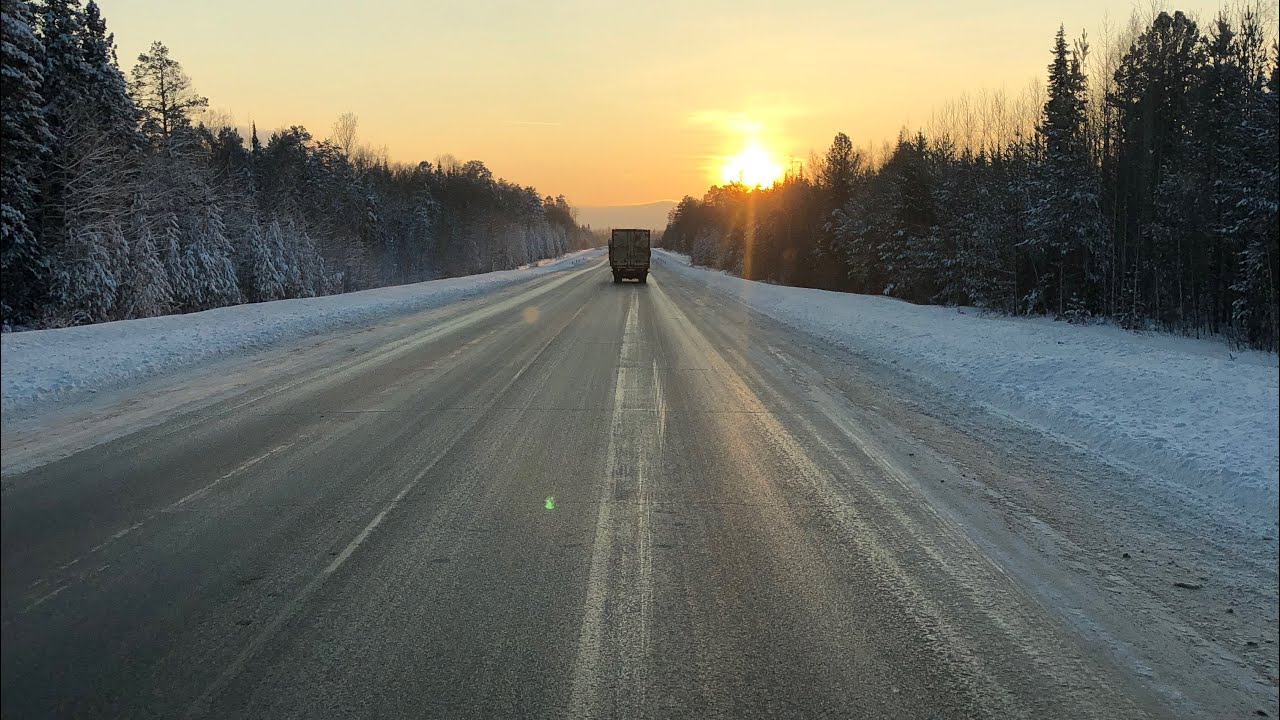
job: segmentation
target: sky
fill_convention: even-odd
[[[501,2],[490,1],[334,0],[99,0],[126,72],[154,39],[164,42],[214,109],[229,112],[239,126],[255,122],[263,139],[275,128],[302,124],[317,138],[327,137],[338,114],[355,112],[362,141],[386,148],[391,160],[414,163],[448,153],[463,161],[480,158],[495,174],[583,206],[632,204],[700,194],[721,179],[726,159],[749,147],[781,166],[827,148],[836,132],[846,132],[858,147],[879,147],[905,129],[924,127],[939,107],[963,94],[1002,89],[1015,96],[1044,75],[1054,34],[1062,22],[1071,38],[1087,29],[1096,42],[1104,19],[1123,25],[1136,6],[1148,14],[1152,4],[1085,0],[952,0],[834,1],[673,0]],[[1172,5],[1208,19],[1219,3],[1198,0]]]

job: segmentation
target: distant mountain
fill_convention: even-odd
[[[668,200],[634,205],[578,207],[578,224],[588,225],[597,230],[612,228],[648,228],[655,231],[660,231],[666,228],[668,212],[678,203]]]

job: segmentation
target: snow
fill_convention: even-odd
[[[363,326],[394,315],[444,306],[551,273],[583,265],[602,256],[603,250],[593,248],[517,269],[329,296],[238,305],[196,313],[122,321],[67,328],[3,334],[0,338],[0,405],[6,415],[132,383],[231,354],[264,349],[283,342],[349,326]]]
[[[1015,318],[985,314],[979,309],[913,305],[896,299],[768,285],[689,265],[688,257],[656,249],[663,270],[696,280],[770,317],[872,359],[895,366],[937,388],[1086,447],[1115,464],[1149,473],[1177,492],[1190,493],[1229,515],[1275,532],[1280,475],[1280,367],[1274,354],[1231,350],[1221,341],[1153,334],[1141,336],[1112,326],[1078,326],[1043,318]]]

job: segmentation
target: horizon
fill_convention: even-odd
[[[0,717],[415,717],[1024,717],[1107,720],[1117,717],[1278,716],[1280,496],[1280,75],[1274,7],[1232,7],[1219,23],[1147,8],[1111,36],[1071,42],[1107,14],[1101,0],[1061,6],[915,0],[871,8],[801,1],[781,11],[755,1],[598,7],[585,0],[533,7],[378,0],[360,7],[293,0],[171,7],[139,0],[1,0],[0,320],[3,500]]]
[[[315,12],[300,3],[261,4],[232,0],[217,7],[160,5],[152,0],[105,0],[100,4],[126,74],[153,40],[165,43],[211,108],[240,128],[255,123],[261,134],[301,124],[317,139],[327,138],[338,115],[352,111],[359,119],[359,138],[396,162],[415,163],[443,155],[482,160],[495,174],[586,208],[634,205],[701,194],[733,173],[725,165],[757,143],[768,167],[786,168],[826,149],[837,132],[847,133],[857,147],[875,152],[902,133],[924,128],[947,104],[965,96],[1002,91],[1013,100],[1043,83],[1054,34],[1061,23],[1072,40],[1087,30],[1096,52],[1103,22],[1122,29],[1135,6],[1088,0],[1064,8],[1048,3],[986,2],[982,8],[959,8],[934,0],[916,0],[886,8],[812,2],[784,7],[714,3],[689,9],[678,3],[608,9],[574,1],[534,7],[499,3],[435,9],[394,1],[365,14]],[[608,29],[625,26],[629,37],[653,39],[638,58],[618,53]],[[1170,5],[1206,20],[1224,5],[1199,1]],[[869,23],[888,30],[873,36],[864,32]],[[289,36],[277,32],[281,24],[299,29]],[[973,42],[976,31],[997,41]]]

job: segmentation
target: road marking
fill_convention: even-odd
[[[871,561],[875,584],[894,593],[901,608],[920,626],[922,640],[956,672],[959,680],[973,688],[995,716],[1014,715],[1011,691],[1003,678],[987,670],[990,648],[981,635],[972,632],[972,612],[986,621],[979,626],[998,630],[1026,662],[1028,671],[1037,670],[1050,680],[1071,677],[1084,678],[1080,685],[1063,685],[1063,693],[1076,705],[1102,717],[1111,715],[1097,698],[1116,696],[1097,692],[1107,686],[1105,678],[1084,664],[1069,644],[1060,641],[1051,625],[1044,625],[1035,603],[1022,604],[1028,598],[1006,571],[956,524],[936,509],[918,490],[910,475],[870,436],[824,387],[824,380],[816,372],[793,362],[780,349],[769,347],[770,352],[810,391],[805,395],[820,415],[829,421],[848,445],[831,442],[815,423],[814,412],[796,412],[789,415],[801,427],[793,434],[773,412],[748,414],[796,470],[796,479],[805,482],[820,497],[819,507],[828,508],[841,533],[854,540]],[[686,319],[680,326],[687,329],[689,343],[708,353],[728,370],[723,377],[748,407],[768,409],[737,368],[728,365],[704,335]],[[799,437],[812,441],[835,463],[835,468],[819,465]],[[876,479],[849,488],[840,478],[865,475],[869,465]],[[931,590],[925,578],[950,582],[945,596]],[[919,562],[931,563],[938,573],[921,573]],[[850,446],[867,461],[866,467],[851,457]],[[1119,710],[1120,715],[1134,715],[1134,705]],[[662,303],[671,303],[660,291],[654,296]],[[678,318],[681,310],[673,305],[671,312]]]
[[[163,513],[170,513],[184,505],[205,495],[219,484],[293,445],[298,441],[294,441],[280,445],[239,465],[207,485],[115,532],[101,542],[57,568],[57,572],[65,572],[108,547],[117,541],[136,531]],[[94,570],[90,570],[64,582],[62,587],[31,602],[20,611],[20,615],[26,614],[63,590],[100,572],[107,566],[102,566]],[[48,576],[35,581],[29,587],[34,588],[49,581]],[[299,441],[310,435],[300,436]]]
[[[330,378],[340,373],[353,373],[379,361],[392,359],[406,353],[424,343],[444,336],[506,311],[526,304],[533,299],[600,267],[597,263],[511,296],[502,302],[479,308],[385,347],[373,355],[350,363],[337,369],[327,369],[323,374]],[[163,513],[171,513],[204,496],[226,480],[243,472],[312,435],[308,432],[293,441],[275,447],[263,454],[250,459],[210,483],[111,535],[107,539],[58,567],[58,572],[65,572],[142,527]],[[316,379],[320,375],[314,374],[244,400],[204,420],[222,416],[245,406]],[[101,571],[101,567],[65,581],[59,589],[38,598],[24,607],[18,614],[24,615],[65,589]],[[31,590],[49,582],[49,577],[37,579],[30,585]],[[167,437],[200,422],[185,424],[162,437]],[[527,369],[525,364],[506,387],[515,382]],[[366,529],[370,532],[382,520],[379,516],[371,527]],[[547,342],[534,357],[536,359],[551,341]],[[572,317],[570,323],[583,311],[585,305]],[[362,543],[367,532],[356,538]]]
[[[24,615],[29,610],[40,605],[59,594],[68,588],[71,584],[63,584],[54,590],[42,596],[33,602],[28,608],[23,611]]]
[[[607,479],[600,492],[582,619],[572,679],[570,715],[577,718],[644,714],[653,592],[651,526],[650,522],[649,469],[657,445],[655,429],[659,423],[627,424],[627,414],[647,410],[640,401],[661,397],[654,363],[647,367],[640,363],[639,325],[637,319],[638,295],[633,294],[624,321],[605,466]],[[634,480],[634,499],[629,503],[620,503],[614,495]],[[600,707],[608,699],[614,700],[609,707]],[[661,403],[655,403],[655,411],[660,415]],[[614,553],[623,553],[615,565]],[[610,613],[606,628],[606,607]]]
[[[167,437],[202,421],[226,415],[246,406],[323,377],[329,380],[355,373],[379,362],[388,361],[405,354],[427,342],[436,340],[506,311],[525,305],[532,299],[540,296],[585,274],[599,269],[599,262],[521,292],[493,305],[483,306],[431,328],[383,347],[371,355],[355,360],[337,368],[327,368],[321,373],[315,373],[243,400],[209,417],[185,424],[161,437]],[[65,571],[157,517],[161,513],[170,513],[178,510],[188,503],[201,498],[222,482],[285,449],[295,443],[286,443],[248,461],[201,488],[151,514],[134,524],[115,533],[105,541],[60,566],[58,571]],[[26,605],[20,614],[28,613],[37,603]],[[34,587],[47,579],[42,578],[31,585]]]
[[[292,446],[294,442],[289,442],[275,447],[268,451],[245,462],[203,487],[193,492],[164,508],[161,512],[171,512],[196,499],[202,497],[222,482],[250,468],[268,458]]]
[[[93,554],[99,552],[110,544],[120,539],[138,529],[142,527],[146,520],[152,519],[154,513],[143,520],[135,523],[114,533],[106,540],[90,549],[89,554]],[[63,566],[63,568],[67,567],[77,561],[74,561]]]
[[[188,707],[185,717],[198,717],[206,713],[213,698],[237,676],[268,640],[274,636],[297,612],[306,601],[339,569],[345,564],[392,512],[455,446],[463,438],[486,417],[487,413],[477,413],[465,426],[460,427],[452,440],[438,451],[431,459],[373,518],[344,548],[331,562],[318,573],[291,599],[286,602],[272,618],[222,670],[219,674]],[[494,396],[495,403],[529,370],[560,335],[586,308],[584,303],[561,328],[528,359]]]

